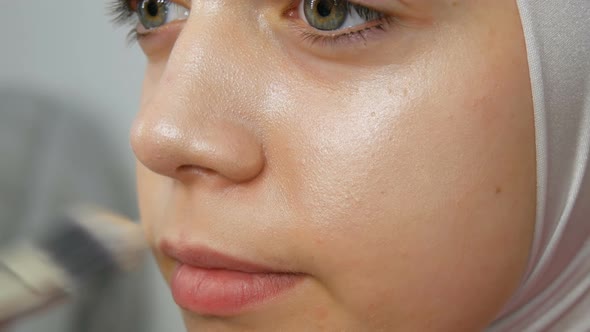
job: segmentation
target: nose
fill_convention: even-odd
[[[147,81],[144,87],[141,110],[135,120],[130,134],[131,144],[138,161],[153,172],[184,182],[206,175],[224,178],[237,184],[252,180],[260,174],[265,164],[263,150],[254,121],[257,105],[254,98],[258,93],[253,76],[248,70],[253,70],[247,59],[223,59],[230,54],[236,54],[235,49],[223,49],[227,43],[220,45],[216,37],[204,33],[202,27],[192,27],[189,19],[177,40],[164,68],[157,76],[152,73],[148,64]],[[149,78],[155,76],[159,78],[154,81]]]
[[[222,177],[234,183],[242,183],[252,180],[261,172],[264,164],[261,145],[248,129],[238,124],[227,123],[212,120],[199,122],[186,120],[179,120],[174,117],[153,118],[144,115],[136,120],[132,129],[131,140],[132,147],[138,161],[154,172],[181,181],[189,181],[196,177],[205,175]]]

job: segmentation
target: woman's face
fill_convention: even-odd
[[[523,34],[514,0],[358,0],[349,10],[334,1],[301,1],[312,9],[300,10],[301,0],[178,0],[170,5],[151,0],[144,3],[144,22],[153,22],[167,5],[170,19],[149,32],[140,27],[140,44],[148,58],[141,107],[130,136],[138,162],[138,189],[143,224],[162,271],[182,312],[189,331],[233,330],[274,331],[332,330],[343,331],[477,331],[490,323],[517,286],[526,266],[534,223],[535,195],[535,159],[532,103]],[[183,7],[190,8],[190,17],[184,21]],[[333,31],[344,18],[344,29]]]

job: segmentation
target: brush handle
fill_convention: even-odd
[[[0,326],[4,326],[6,322],[11,321],[42,309],[68,296],[84,285],[94,276],[109,271],[126,270],[138,264],[146,246],[141,227],[122,218],[111,214],[79,210],[73,212],[60,222],[59,226],[35,242],[26,242],[0,251]]]
[[[61,270],[39,250],[28,246],[19,246],[19,248],[0,254],[0,327],[16,318],[45,307],[62,298],[67,294],[68,279],[66,274]]]

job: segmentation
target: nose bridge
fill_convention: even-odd
[[[134,125],[131,138],[133,147],[138,160],[153,171],[177,179],[186,180],[204,172],[194,172],[195,169],[204,170],[237,182],[249,181],[260,173],[264,164],[262,146],[259,140],[255,121],[257,108],[256,99],[258,85],[250,72],[257,72],[243,55],[227,40],[229,31],[208,18],[191,17],[176,41],[165,68],[149,99],[145,102]]]
[[[257,98],[252,98],[259,89],[262,70],[259,53],[260,38],[257,38],[258,31],[245,16],[249,13],[243,10],[244,6],[233,3],[222,6],[226,7],[233,6],[236,10],[224,10],[219,8],[201,13],[192,14],[176,42],[161,80],[167,84],[172,84],[178,95],[184,99],[188,97],[201,100],[201,104],[205,103],[216,105],[216,107],[203,107],[203,111],[214,117],[219,115],[219,108],[226,108],[224,116],[240,115],[243,119],[248,108],[256,108],[255,102]],[[233,107],[236,101],[250,104],[249,107]]]

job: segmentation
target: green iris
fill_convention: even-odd
[[[142,0],[139,5],[137,10],[140,22],[146,29],[151,29],[159,27],[165,24],[167,19],[168,13],[169,0]]]
[[[304,14],[309,24],[313,27],[319,30],[329,31],[336,30],[344,24],[348,15],[349,9],[348,1],[344,0],[304,0]]]

